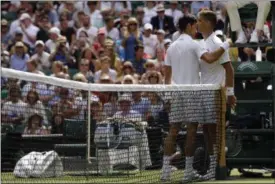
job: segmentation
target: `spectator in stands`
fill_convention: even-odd
[[[144,8],[140,6],[138,8],[137,6],[136,12],[136,16],[138,23],[138,24],[140,27],[141,31],[144,31],[142,30],[144,25],[145,25],[144,22],[144,18],[145,20],[144,15],[145,15]]]
[[[60,27],[61,35],[67,38],[69,44],[72,44],[70,43],[75,42],[76,37],[76,33],[74,29],[75,28],[69,27],[68,17],[66,16],[62,16],[62,18],[61,16],[59,20],[60,24]]]
[[[139,111],[133,109],[131,104],[132,102],[132,97],[131,93],[125,93],[121,95],[118,100],[119,104],[119,111],[117,111],[114,115],[115,119],[116,118],[128,119],[134,121],[138,121],[138,122],[142,121],[142,116],[139,112]]]
[[[2,50],[1,55],[1,67],[9,68],[10,66],[10,53],[7,51],[3,49],[0,50]]]
[[[192,14],[196,16],[197,16],[197,15],[199,12],[200,11],[203,9],[208,8],[206,9],[210,9],[211,4],[210,3],[212,2],[208,1],[195,1],[191,2],[191,8],[190,6],[191,11],[191,15]]]
[[[30,53],[30,46],[26,43],[23,41],[23,33],[20,27],[18,27],[14,32],[15,34],[14,39],[12,39],[10,44],[9,44],[7,49],[10,53],[11,55],[15,53],[15,46],[17,42],[22,42],[24,46],[23,45],[25,53]]]
[[[172,35],[176,30],[175,25],[174,27],[174,22],[173,17],[165,15],[165,10],[163,4],[158,4],[157,7],[157,16],[152,17],[151,22],[151,23],[153,27],[154,31],[160,30],[160,29],[165,31],[165,35]]]
[[[152,34],[153,28],[153,26],[149,23],[148,23],[144,25],[143,37],[144,53],[149,55],[150,57],[148,58],[155,58],[156,54],[156,50],[158,41],[157,36],[154,34]]]
[[[54,10],[53,2],[49,1],[45,2],[40,2],[42,6],[41,9],[43,10],[42,13],[48,16],[50,21],[52,25],[55,25],[58,21],[58,15],[55,9]]]
[[[57,60],[62,62],[64,65],[73,66],[75,61],[71,56],[69,52],[69,50],[66,46],[67,41],[66,37],[60,36],[59,37],[57,40],[56,48],[51,54],[49,58],[50,61],[52,62]]]
[[[92,43],[95,39],[96,38],[98,29],[92,25],[90,20],[90,16],[86,15],[85,14],[83,21],[83,26],[77,30],[76,38],[79,39],[79,33],[84,30],[85,31],[88,33],[90,43],[91,41]]]
[[[142,75],[145,71],[144,65],[146,62],[147,61],[143,58],[144,54],[144,46],[140,44],[139,44],[135,46],[135,58],[131,61],[135,70],[136,73],[140,75]]]
[[[57,114],[52,117],[51,125],[50,130],[51,128],[51,134],[63,134],[64,130],[64,118],[61,114]]]
[[[163,52],[165,49],[164,45],[165,35],[165,31],[161,29],[157,31],[157,44],[156,48],[159,49],[161,49]]]
[[[30,15],[26,13],[23,13],[20,17],[20,26],[23,32],[23,41],[30,45],[31,48],[34,48],[34,44],[36,40],[36,36],[39,29],[37,26],[33,25]]]
[[[150,101],[150,107],[148,111],[147,120],[148,122],[151,121],[151,123],[157,123],[155,124],[159,123],[157,122],[159,118],[159,114],[162,110],[163,112],[163,102],[159,96],[156,92],[149,92],[147,95]]]
[[[103,49],[104,45],[106,38],[106,32],[104,28],[100,28],[98,31],[97,36],[94,42],[93,43],[93,47],[94,49],[97,53],[98,56],[98,52],[102,47]]]
[[[105,18],[105,28],[104,26],[103,30],[104,28],[106,35],[104,35],[110,38],[115,42],[119,39],[119,30],[115,27],[114,26],[114,18],[110,16],[109,16]]]
[[[131,75],[125,75],[122,80],[121,83],[124,84],[138,84],[138,81]]]
[[[112,81],[116,81],[117,76],[117,72],[114,70],[110,68],[110,63],[111,61],[110,57],[106,56],[105,56],[101,58],[100,59],[101,65],[101,69],[95,73],[94,78],[95,82],[97,82],[98,83],[100,79],[100,75],[101,77],[104,73],[105,74],[109,75]]]
[[[17,124],[22,124],[24,121],[24,116],[26,104],[21,100],[21,94],[20,87],[16,85],[13,85],[9,90],[9,101],[5,102],[2,107],[1,114],[1,119],[2,123],[9,123],[19,125]]]
[[[125,61],[123,64],[122,68],[122,72],[121,73],[118,77],[118,81],[121,81],[124,76],[128,74],[133,75],[134,75],[135,71],[134,73],[134,69],[132,63],[129,61]]]
[[[167,15],[173,17],[174,21],[174,25],[177,26],[179,18],[183,16],[183,15],[182,11],[181,11],[177,9],[178,7],[178,2],[176,1],[170,1],[169,4],[170,4],[170,8],[165,10],[165,15]]]
[[[150,23],[152,18],[153,17],[157,15],[156,10],[156,2],[154,1],[145,1],[144,14],[144,19],[143,23],[146,24],[146,23]]]
[[[37,74],[44,75],[44,73],[42,71],[38,70],[38,62],[42,62],[37,60],[31,59],[29,60],[28,60],[26,64],[27,66],[27,71],[31,73]]]
[[[92,23],[95,27],[99,29],[99,28],[103,27],[104,24],[102,15],[100,14],[100,10],[97,9],[97,6],[98,2],[96,1],[87,1],[87,5],[89,10],[85,12],[87,13],[86,14],[90,16],[90,19]]]
[[[51,76],[55,77],[59,75],[61,73],[65,73],[63,72],[67,73],[65,71],[65,67],[63,63],[59,61],[54,61],[52,65],[52,72]]]
[[[152,72],[148,72],[147,78],[148,84],[163,84],[164,82],[164,80],[160,72],[154,71],[150,71]]]
[[[49,60],[49,58],[50,54],[44,51],[45,49],[45,45],[43,41],[41,40],[37,40],[35,44],[35,54],[31,56],[31,60],[35,60],[39,62],[36,64],[38,64],[37,68],[39,71],[43,71],[48,72],[50,70],[51,64]]]
[[[24,101],[26,101],[27,95],[29,92],[29,91],[34,90],[39,94],[39,99],[43,102],[47,102],[48,96],[48,94],[47,85],[43,84],[44,83],[32,82],[27,82],[27,84],[25,84],[22,90],[22,96],[24,99]]]
[[[12,38],[12,36],[9,32],[9,28],[8,21],[6,19],[2,19],[1,22],[1,43],[5,45],[7,47],[10,42],[10,41]]]
[[[46,46],[46,47],[50,53],[54,52],[56,48],[58,38],[60,37],[60,32],[59,28],[55,27],[52,27],[49,31],[49,38],[51,38],[47,40],[45,44]]]
[[[94,83],[94,77],[93,73],[90,69],[90,65],[89,60],[85,59],[82,59],[79,64],[79,72],[77,74],[76,73],[74,77],[79,74],[83,74],[86,80],[90,83]]]
[[[44,135],[48,134],[48,132],[45,126],[44,127],[42,123],[43,121],[43,117],[41,115],[34,113],[36,114],[32,114],[29,118],[28,121],[27,126],[24,131],[24,134],[35,135]]]
[[[259,41],[259,35],[261,30],[263,30],[264,24],[269,13],[271,6],[271,5],[270,1],[246,1],[235,0],[227,2],[226,7],[227,11],[230,21],[231,31],[236,31],[238,36],[236,42],[237,43],[246,43],[247,39],[241,25],[241,21],[238,9],[243,7],[248,4],[253,3],[257,4],[258,8],[257,18],[256,22],[256,26],[251,35],[250,42],[258,43]]]
[[[10,29],[9,31],[12,36],[16,35],[15,34],[15,31],[19,29],[16,28],[20,27],[20,18],[23,13],[25,13],[25,9],[19,8],[16,13],[17,19],[15,19],[15,20],[11,22]]]
[[[117,92],[113,92],[109,94],[109,98],[108,102],[104,104],[103,109],[103,113],[105,117],[105,118],[112,117],[113,117],[113,116],[118,110],[118,94]]]
[[[102,107],[102,103],[101,103],[99,98],[96,96],[92,95],[91,98],[91,105],[90,103],[91,107],[90,106],[91,110],[91,120],[96,122],[97,123],[98,123],[104,119],[102,118],[104,118],[102,113],[103,113]]]
[[[76,108],[73,108],[73,104],[69,95],[69,89],[65,88],[60,88],[59,93],[59,98],[60,98],[58,102],[53,105],[53,114],[60,114],[65,118],[70,118],[76,115],[78,115]]]
[[[148,111],[150,107],[150,102],[147,97],[143,96],[142,93],[143,92],[133,92],[132,95],[133,100],[132,103],[132,110],[134,110],[140,113],[142,117],[142,120],[146,120],[146,119],[148,112]]]
[[[137,18],[131,17],[128,21],[127,29],[124,33],[123,37],[124,39],[122,45],[124,46],[125,50],[125,60],[133,60],[135,55],[135,46],[139,44],[142,40],[142,35],[138,27],[138,23],[136,19]]]
[[[156,61],[154,60],[150,60],[152,59],[148,60],[147,61],[145,65],[146,71],[142,76],[141,79],[141,83],[144,84],[150,84],[149,81],[149,76],[152,75],[152,72],[157,72],[158,78],[159,78],[158,83],[155,84],[161,84],[162,80],[161,74],[160,73],[156,71]]]
[[[52,26],[50,22],[48,17],[46,16],[42,16],[39,21],[38,24],[38,25],[40,29],[37,33],[36,38],[36,40],[43,40],[41,41],[46,42],[48,39],[49,41],[49,33],[50,35],[49,30],[50,30]]]
[[[36,90],[35,89],[31,89],[28,93],[25,100],[26,101],[25,114],[25,120],[27,120],[32,116],[30,115],[36,114],[40,115],[42,118],[43,119],[42,122],[43,125],[49,125],[47,116],[45,107],[44,107],[43,103],[39,100],[39,96]]]
[[[15,45],[15,53],[11,55],[10,64],[10,68],[17,70],[24,71],[28,70],[27,69],[27,68],[26,64],[30,57],[29,56],[25,51],[24,46],[25,45],[21,42],[17,42]]]
[[[90,64],[90,68],[92,72],[94,72],[100,69],[100,62],[97,61],[97,54],[93,47],[92,48],[91,43],[89,40],[87,32],[83,30],[83,31],[80,32],[79,39],[76,40],[76,42],[72,43],[71,48],[71,53],[76,59],[76,66],[78,66],[78,65],[81,60],[82,59],[86,59],[88,60]]]
[[[110,59],[110,68],[114,70],[118,73],[122,72],[121,71],[121,63],[119,57],[118,58],[116,51],[115,52],[115,47],[114,43],[115,44],[112,40],[108,39],[106,41],[105,39],[104,47],[104,51],[107,57],[108,56]]]

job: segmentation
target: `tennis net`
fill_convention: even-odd
[[[175,171],[171,177],[171,182],[181,181],[184,175],[186,166],[185,157],[187,132],[187,126],[190,122],[199,123],[197,133],[193,136],[195,139],[193,169],[200,177],[191,178],[192,182],[208,174],[212,164],[217,164],[218,168],[225,168],[225,97],[224,89],[216,85],[131,85],[109,84],[93,84],[67,79],[63,74],[53,77],[1,68],[2,89],[1,114],[2,151],[1,156],[2,182],[20,182],[24,180],[14,176],[25,176],[30,178],[27,182],[34,183],[78,182],[99,183],[159,183],[161,177],[163,162],[163,156],[167,154],[167,139],[170,124],[182,122],[176,140],[168,143],[173,157],[170,157],[169,164]],[[211,160],[208,149],[202,130],[202,124],[217,123],[214,148],[218,152],[215,161]],[[44,156],[33,156],[25,157],[29,152],[43,152]],[[44,177],[61,176],[51,179],[32,179],[37,176]],[[49,159],[44,155],[54,150],[53,159]],[[214,172],[207,180],[216,176]],[[29,161],[35,157],[37,162]],[[45,160],[38,163],[39,158]],[[21,162],[25,158],[30,160]],[[34,170],[42,171],[34,173]]]

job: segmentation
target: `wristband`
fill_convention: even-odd
[[[222,43],[220,47],[224,49],[225,51],[229,49],[230,45],[227,41],[226,41]]]
[[[232,87],[228,87],[226,90],[226,95],[229,96],[234,96],[234,88]]]

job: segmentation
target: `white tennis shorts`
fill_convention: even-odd
[[[180,123],[217,123],[218,111],[217,109],[219,105],[217,104],[215,100],[215,95],[216,95],[214,91],[181,91],[176,91],[178,92],[173,92],[172,96],[173,98],[171,101],[171,109],[169,115],[169,121],[171,124]]]

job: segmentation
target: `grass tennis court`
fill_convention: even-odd
[[[161,171],[157,170],[153,171],[148,171],[138,172],[134,174],[132,172],[128,177],[127,175],[119,176],[116,175],[112,176],[71,176],[67,175],[62,177],[54,178],[45,178],[41,179],[31,178],[15,178],[12,173],[1,173],[1,183],[97,183],[95,184],[106,183],[160,183],[159,177]],[[200,183],[257,183],[262,184],[275,183],[275,179],[271,178],[269,174],[265,174],[263,178],[244,178],[240,177],[240,175],[237,170],[233,170],[231,176],[228,180],[222,181],[217,181],[197,182]],[[183,171],[180,170],[173,173],[173,181],[170,183],[176,183],[180,181],[183,175]]]

